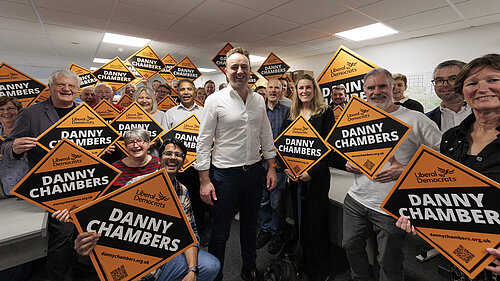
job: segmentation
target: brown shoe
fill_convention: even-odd
[[[248,281],[262,281],[262,277],[261,276],[256,268],[257,267],[253,267],[249,269],[245,268],[242,268],[240,275],[243,280]]]

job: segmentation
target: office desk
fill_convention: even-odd
[[[24,263],[46,256],[47,252],[47,244],[48,240],[47,231],[48,212],[26,201],[14,198],[0,200],[0,270],[2,270]]]

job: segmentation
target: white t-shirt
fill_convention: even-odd
[[[412,129],[394,153],[395,159],[403,165],[407,165],[417,151],[421,144],[425,145],[435,150],[439,150],[442,133],[434,122],[422,113],[400,106],[397,110],[391,113],[392,116],[404,122],[413,127]],[[350,196],[363,205],[382,214],[387,214],[379,207],[389,192],[392,188],[396,181],[392,181],[387,183],[380,183],[372,180],[363,174],[357,174],[348,193]],[[388,168],[390,165],[389,160],[381,170]]]

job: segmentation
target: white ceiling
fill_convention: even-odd
[[[119,57],[125,59],[140,48],[122,46],[100,42],[105,32],[149,38],[153,40],[150,45],[160,57],[170,53],[177,61],[188,55],[198,67],[216,68],[211,60],[227,41],[234,46],[244,45],[252,54],[266,56],[272,51],[285,61],[333,52],[341,43],[350,48],[356,48],[429,35],[482,25],[500,22],[500,0],[138,0],[0,0],[0,61],[19,66],[47,68],[68,67],[72,62],[87,68],[100,65],[91,63],[94,57],[107,58]],[[357,42],[334,37],[334,33],[380,21],[401,33],[381,38]]]

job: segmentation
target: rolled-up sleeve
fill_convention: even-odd
[[[210,167],[210,156],[211,148],[217,124],[217,119],[216,104],[214,100],[215,99],[207,98],[204,109],[204,113],[202,117],[200,127],[196,151],[196,158],[195,169],[201,171],[208,170]]]

